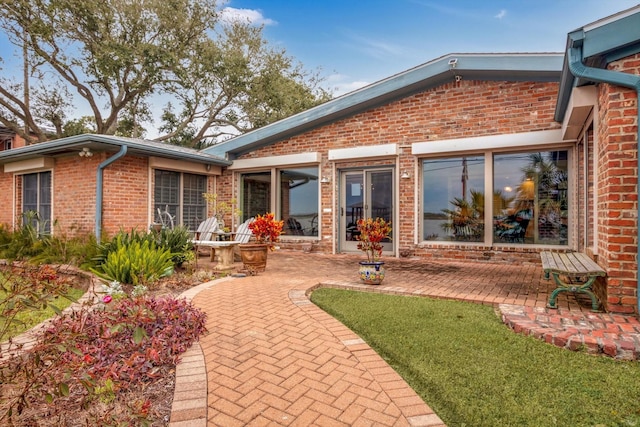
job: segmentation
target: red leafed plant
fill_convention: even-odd
[[[254,221],[249,224],[249,228],[255,237],[257,242],[263,244],[267,244],[273,247],[273,243],[277,242],[282,232],[284,222],[281,220],[275,220],[275,214],[270,212],[263,215],[257,215]]]
[[[375,262],[379,260],[383,250],[382,241],[389,238],[392,229],[390,225],[392,224],[379,217],[374,219],[371,218],[359,219],[357,223],[357,229],[359,233],[356,237],[359,242],[357,247],[365,253],[369,262]]]

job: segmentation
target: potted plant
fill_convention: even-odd
[[[367,284],[380,284],[385,277],[384,262],[380,260],[383,249],[382,241],[390,239],[391,227],[391,223],[386,221],[382,218],[362,218],[357,221],[357,229],[358,233],[356,237],[358,241],[357,247],[367,255],[367,261],[360,261],[359,275],[361,280]]]
[[[208,210],[218,221],[218,227],[225,232],[229,232],[230,228],[226,225],[225,220],[226,215],[230,215],[230,225],[237,218],[242,215],[242,211],[236,207],[237,201],[234,197],[228,201],[219,201],[217,193],[203,193],[202,196],[206,201]]]
[[[246,269],[252,273],[262,272],[266,269],[267,255],[268,251],[275,249],[275,243],[279,241],[279,237],[282,233],[283,225],[283,220],[276,220],[274,213],[267,213],[263,215],[257,215],[253,221],[248,226],[256,242],[239,245],[240,252],[243,263]]]

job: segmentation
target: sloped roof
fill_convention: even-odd
[[[640,5],[633,7],[583,26],[573,31],[568,34],[560,88],[555,114],[555,120],[562,122],[574,87],[592,84],[589,80],[575,78],[569,69],[568,62],[569,49],[577,44],[582,47],[583,62],[585,66],[597,68],[605,68],[609,63],[634,54],[640,52]]]
[[[118,152],[123,145],[128,146],[128,154],[147,156],[155,156],[179,160],[187,160],[197,163],[203,163],[222,166],[228,166],[232,163],[214,154],[203,153],[194,149],[140,139],[104,135],[84,134],[31,145],[4,151],[0,151],[0,164],[43,156],[56,156],[77,153],[85,146],[94,151]]]
[[[563,53],[491,53],[481,54],[459,53],[444,56],[336,98],[318,106],[271,124],[202,150],[201,152],[220,156],[232,160],[238,156],[281,140],[310,130],[392,101],[453,81],[458,76],[466,80],[511,81],[559,81],[563,62]]]

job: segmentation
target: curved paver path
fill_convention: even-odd
[[[334,287],[359,288],[370,291],[456,299],[500,306],[506,324],[511,319],[519,329],[523,321],[547,322],[541,315],[554,284],[543,280],[541,267],[535,264],[443,263],[420,260],[389,260],[384,285],[375,287],[359,284],[356,273],[359,257],[342,255],[323,255],[280,252],[270,255],[267,271],[256,276],[224,279],[201,285],[185,294],[200,308],[207,312],[209,333],[185,355],[178,367],[171,426],[317,425],[322,426],[357,425],[444,426],[443,422],[379,356],[355,334],[309,301],[307,293],[318,285]],[[575,298],[562,295],[558,301],[561,316],[552,315],[560,326],[566,314],[586,313],[587,318],[594,317]],[[633,330],[640,331],[637,320],[626,318]],[[552,327],[549,334],[557,332]]]
[[[207,326],[210,333],[199,341],[206,361],[208,388],[208,424],[224,426],[269,425],[403,425],[428,426],[443,425],[439,418],[373,350],[343,325],[312,304],[305,295],[306,291],[318,284],[318,279],[304,280],[304,265],[300,265],[298,274],[266,274],[224,282],[201,292],[194,298],[194,303],[209,314]]]

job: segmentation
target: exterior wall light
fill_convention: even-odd
[[[329,177],[327,176],[323,176],[320,181],[322,183],[330,183],[331,181]]]
[[[401,175],[401,179],[409,179],[411,177],[410,173],[406,170],[404,170]]]
[[[83,147],[81,151],[78,153],[80,157],[84,157],[88,158],[93,156],[93,152],[91,151],[89,147]]]

